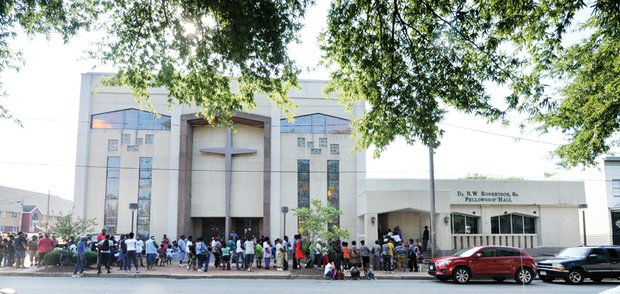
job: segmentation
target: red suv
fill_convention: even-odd
[[[433,276],[442,281],[446,281],[451,278],[458,283],[467,283],[473,277],[490,277],[498,281],[502,281],[508,278],[514,278],[518,283],[525,284],[529,284],[535,276],[536,268],[535,264],[535,259],[530,256],[523,250],[519,248],[500,246],[483,246],[460,250],[451,256],[435,258],[430,261],[428,273]]]

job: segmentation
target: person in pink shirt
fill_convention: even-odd
[[[45,234],[44,237],[39,240],[37,249],[39,256],[39,263],[38,265],[40,266],[45,263],[45,255],[53,250],[54,246],[54,242],[50,237],[49,239],[49,234]]]

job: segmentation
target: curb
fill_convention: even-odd
[[[200,275],[156,274],[143,273],[130,275],[126,274],[102,274],[100,275],[88,273],[83,278],[143,278],[180,279],[253,279],[276,280],[326,280],[324,277],[311,275],[297,275],[293,274],[281,275],[215,275],[210,274]],[[21,272],[1,272],[0,276],[13,277],[71,277],[71,273],[45,272],[33,272],[29,273]],[[381,276],[376,276],[377,280],[433,280],[433,276],[411,276],[389,275],[383,275]],[[364,280],[363,276],[360,280]]]

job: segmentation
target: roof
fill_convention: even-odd
[[[29,213],[33,211],[37,206],[35,205],[23,205],[22,208],[22,212],[27,213]]]
[[[0,186],[0,211],[8,211],[17,212],[21,211],[28,212],[32,211],[36,206],[43,214],[47,214],[48,194],[14,188],[4,186]],[[55,216],[71,213],[73,209],[73,201],[65,199],[55,195],[50,195],[49,200],[50,215]],[[25,210],[33,205],[33,207],[27,211]]]

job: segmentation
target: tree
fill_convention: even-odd
[[[78,237],[78,236],[93,232],[94,228],[98,225],[95,219],[90,219],[78,217],[74,220],[73,214],[71,213],[65,215],[60,215],[57,219],[56,225],[52,226],[52,230],[56,233],[60,235],[61,239],[66,240],[71,236]]]
[[[468,174],[465,178],[464,176],[462,179],[471,180],[524,180],[524,178],[520,177],[513,176],[507,177],[496,177],[483,175],[476,173],[472,174]]]
[[[620,69],[617,58],[620,47],[620,14],[617,0],[551,0],[547,1],[455,0],[432,1],[394,0],[383,1],[333,0],[328,17],[328,26],[322,37],[323,63],[332,69],[329,91],[336,93],[345,104],[364,100],[371,107],[354,125],[359,139],[358,147],[364,149],[374,144],[377,156],[398,135],[411,144],[419,142],[432,147],[438,147],[443,132],[439,125],[447,110],[455,110],[507,123],[507,114],[514,111],[524,113],[544,131],[557,128],[566,134],[569,141],[555,151],[564,165],[591,164],[614,143],[613,137],[620,127]],[[138,100],[149,105],[148,87],[165,87],[170,93],[169,103],[197,105],[209,123],[228,124],[234,111],[253,108],[255,94],[266,93],[291,118],[292,103],[286,98],[287,91],[297,85],[298,67],[286,52],[287,45],[296,41],[306,9],[314,0],[211,1],[119,0],[46,1],[10,0],[0,2],[0,74],[4,69],[19,67],[20,55],[10,49],[9,42],[19,31],[29,35],[58,33],[68,40],[81,30],[97,29],[107,36],[91,51],[91,56],[120,70],[105,83],[112,86],[128,86]],[[590,8],[592,13],[581,28],[593,33],[575,45],[564,47],[566,35],[579,12]],[[511,90],[502,102],[493,101],[486,90],[489,84],[504,86]],[[6,109],[0,106],[0,118],[11,118]]]
[[[106,85],[117,86],[129,86],[136,99],[149,105],[148,88],[163,87],[169,91],[170,103],[189,104],[200,107],[202,113],[209,122],[215,124],[229,123],[234,111],[253,107],[255,94],[265,93],[286,111],[290,118],[292,104],[285,98],[288,90],[298,85],[297,76],[299,70],[286,52],[288,44],[296,40],[304,13],[311,0],[273,0],[259,1],[249,0],[231,1],[99,0],[65,1],[61,0],[43,1],[13,0],[0,2],[0,72],[8,67],[16,67],[19,54],[10,50],[8,41],[16,35],[20,26],[28,35],[58,33],[67,41],[81,29],[96,29],[107,36],[91,50],[90,55],[105,64],[112,64],[118,68],[118,72],[107,80]],[[0,118],[11,116],[5,109],[0,107]]]
[[[423,0],[361,1],[333,1],[328,18],[328,27],[322,37],[321,46],[324,53],[324,63],[333,68],[329,92],[335,92],[344,103],[365,102],[371,107],[354,125],[359,138],[358,147],[363,150],[375,144],[377,156],[397,136],[401,136],[410,144],[418,142],[437,148],[443,131],[438,125],[447,110],[451,109],[483,117],[491,121],[500,120],[507,124],[507,113],[514,111],[527,114],[532,121],[540,123],[542,132],[556,127],[568,135],[569,143],[555,150],[565,166],[594,163],[595,158],[609,148],[608,139],[618,130],[620,122],[620,66],[617,60],[620,44],[620,12],[617,0],[600,0],[593,3],[591,16],[582,28],[593,30],[593,34],[578,44],[565,48],[562,43],[578,11],[589,8],[590,4],[580,0],[529,1],[465,0],[431,1]],[[507,87],[510,91],[502,103],[493,103],[486,90],[488,83]],[[560,84],[560,97],[552,96],[555,88],[545,83]]]
[[[342,215],[342,211],[335,208],[330,205],[324,206],[322,201],[314,199],[315,200],[311,200],[311,207],[307,207],[293,209],[294,215],[298,217],[299,221],[299,232],[308,236],[309,240],[314,241],[321,236],[327,240],[345,239],[349,237],[349,232],[343,229],[339,229],[336,225],[332,224]]]

